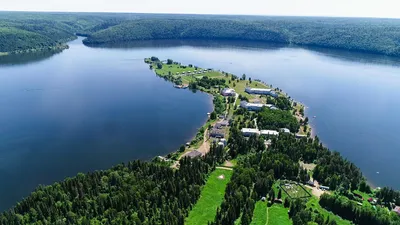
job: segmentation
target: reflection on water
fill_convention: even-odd
[[[92,46],[88,47],[99,48],[124,48],[122,49],[131,48],[160,48],[170,48],[184,46],[198,47],[211,48],[246,48],[250,49],[254,48],[257,49],[280,50],[278,49],[288,46],[284,44],[271,43],[251,41],[231,40],[190,40],[152,40],[136,41],[117,43],[110,43]]]
[[[0,66],[3,65],[8,66],[26,64],[33,63],[41,61],[48,59],[53,56],[62,52],[64,50],[60,49],[55,49],[57,50],[50,50],[38,51],[34,52],[17,54],[13,54],[2,56],[0,56]]]

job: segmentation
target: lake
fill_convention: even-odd
[[[339,152],[358,166],[373,185],[380,186],[389,185],[400,190],[400,180],[396,179],[400,166],[399,142],[396,138],[396,128],[400,126],[400,59],[373,55],[326,49],[310,49],[246,42],[187,41],[150,41],[94,48],[85,46],[80,38],[69,44],[71,48],[60,53],[42,54],[0,59],[0,181],[0,211],[7,209],[27,195],[39,184],[49,184],[80,172],[85,172],[108,168],[118,163],[136,159],[150,159],[155,156],[167,154],[192,138],[207,118],[206,113],[213,109],[208,95],[172,88],[172,84],[156,77],[143,61],[144,57],[157,56],[162,59],[170,58],[185,64],[193,64],[201,67],[218,69],[264,81],[282,89],[295,99],[303,103],[308,107],[306,111],[317,134],[325,145]]]

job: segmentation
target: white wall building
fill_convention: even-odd
[[[234,89],[228,88],[224,88],[221,92],[222,95],[225,96],[235,96],[236,94]]]
[[[261,132],[257,129],[251,128],[242,128],[241,131],[243,135],[247,137],[253,135],[259,135],[260,133]]]
[[[258,111],[262,109],[262,107],[266,107],[272,109],[277,109],[274,105],[270,104],[255,103],[251,103],[244,101],[243,100],[240,104],[241,107],[251,111]]]
[[[279,96],[271,89],[254,88],[246,87],[245,90],[248,94],[254,94],[265,95],[269,95],[275,97]]]
[[[260,133],[262,135],[271,135],[278,136],[279,134],[279,132],[274,130],[261,130]]]

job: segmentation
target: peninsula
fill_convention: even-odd
[[[11,209],[0,214],[0,225],[27,224],[215,224],[238,224],[245,225],[284,224],[383,224],[394,225],[400,223],[400,192],[386,187],[372,190],[358,168],[339,154],[324,147],[316,136],[311,135],[311,129],[304,111],[304,106],[298,103],[282,91],[260,80],[254,80],[247,74],[237,75],[209,68],[202,68],[195,65],[184,65],[171,59],[162,60],[154,56],[143,60],[155,75],[171,83],[171,88],[178,88],[182,91],[202,91],[211,95],[214,108],[207,121],[192,140],[166,156],[155,157],[151,162],[134,161],[116,166],[110,169],[82,174],[48,186],[41,186]]]

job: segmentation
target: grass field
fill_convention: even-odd
[[[251,225],[265,225],[267,222],[267,202],[259,201],[257,202],[256,202],[252,220]]]
[[[268,225],[291,225],[292,223],[288,215],[288,209],[283,207],[284,206],[279,204],[275,204],[268,208]]]
[[[233,171],[229,170],[216,169],[215,171],[211,173],[207,181],[206,185],[202,189],[200,198],[191,211],[186,219],[185,224],[190,225],[204,225],[208,223],[208,221],[213,221],[215,217],[217,209],[221,204],[223,200],[226,186],[230,179],[232,175]],[[224,180],[218,177],[224,174]]]
[[[180,65],[172,64],[171,65],[163,64],[163,68],[159,69],[153,64],[155,70],[157,74],[164,76],[170,74],[176,78],[181,77],[183,84],[188,84],[196,79],[200,79],[204,76],[211,78],[225,79],[227,85],[235,90],[239,94],[248,98],[249,99],[254,99],[259,96],[249,94],[245,92],[245,87],[262,88],[270,88],[261,82],[255,81],[250,82],[247,77],[247,80],[231,80],[232,76],[231,74],[227,75],[219,71],[208,71],[207,69],[205,73],[197,74],[198,70],[199,71],[205,70],[202,68],[198,68],[196,71],[194,67],[187,67],[182,69]],[[189,73],[196,72],[196,74],[192,75],[182,75],[182,72]],[[261,99],[264,100],[266,99]]]
[[[311,194],[303,188],[300,184],[292,183],[282,183],[280,187],[281,187],[284,192],[291,198],[293,199],[298,198],[306,198],[311,197]]]
[[[320,201],[314,196],[312,196],[307,203],[307,208],[312,208],[313,213],[312,213],[314,217],[316,214],[315,210],[316,211],[318,211],[318,213],[323,215],[325,220],[329,215],[329,218],[335,220],[338,225],[349,225],[353,224],[349,221],[347,220],[345,220],[329,211],[328,211],[320,206],[318,201]]]

